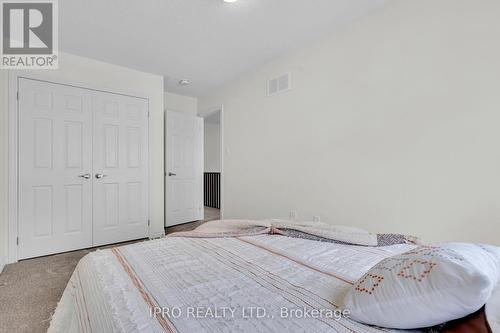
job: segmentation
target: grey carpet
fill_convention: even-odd
[[[0,333],[43,333],[47,331],[51,317],[71,275],[80,259],[87,254],[97,249],[94,248],[26,260],[6,266],[0,276]],[[165,229],[167,234],[174,232],[191,230],[206,221],[220,218],[217,209],[206,208],[205,220],[172,227]]]
[[[0,332],[46,332],[53,312],[71,275],[80,259],[91,251],[84,250],[27,260],[6,266],[0,277]]]

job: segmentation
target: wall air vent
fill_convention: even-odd
[[[285,92],[291,89],[291,73],[287,73],[282,75],[272,78],[267,81],[267,95],[270,96],[280,93]]]

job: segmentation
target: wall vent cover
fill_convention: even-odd
[[[285,92],[291,89],[291,75],[290,73],[286,73],[270,79],[267,82],[267,95],[270,96],[280,93]]]

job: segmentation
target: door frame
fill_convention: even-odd
[[[198,112],[198,116],[205,118],[216,112],[220,112],[220,172],[221,176],[220,177],[220,219],[224,219],[224,211],[225,206],[224,202],[225,184],[224,160],[224,156],[226,153],[224,142],[224,104],[220,104],[222,105],[209,108],[207,110]]]
[[[150,168],[151,164],[150,143],[150,101],[148,96],[129,91],[111,91],[104,87],[89,87],[89,84],[65,79],[55,78],[47,74],[42,74],[18,70],[11,70],[7,72],[8,78],[8,152],[8,201],[7,246],[7,264],[18,262],[18,251],[19,221],[18,217],[19,203],[19,193],[18,189],[19,183],[18,172],[19,160],[18,131],[19,133],[18,105],[19,79],[26,79],[55,84],[70,86],[90,90],[122,95],[146,100],[148,105],[148,120],[147,124],[148,132],[148,140],[147,144],[148,154],[147,198],[148,212],[148,221],[150,221],[152,207],[150,197],[151,175]],[[148,232],[151,237],[151,226],[149,222],[148,228]]]

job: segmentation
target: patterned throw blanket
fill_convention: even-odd
[[[306,239],[317,241],[348,245],[373,246],[386,246],[398,244],[421,244],[420,240],[413,236],[398,234],[372,234],[362,229],[345,226],[334,225],[317,222],[294,222],[272,219],[274,220],[229,220],[211,221],[204,224],[193,231],[175,233],[170,235],[170,237],[196,237],[209,238],[245,236],[264,234],[277,234],[290,237]]]

